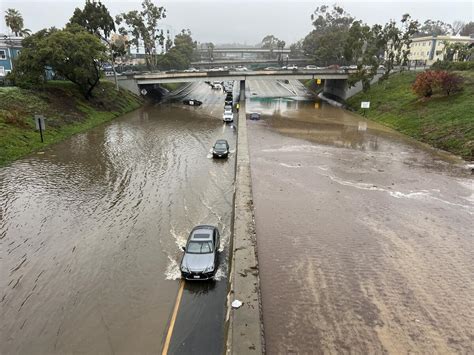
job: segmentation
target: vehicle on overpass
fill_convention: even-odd
[[[216,141],[212,149],[213,158],[227,158],[229,153],[229,145],[227,141],[228,140],[221,139]]]
[[[191,106],[200,106],[202,105],[202,101],[201,101],[194,99],[185,99],[187,100],[183,100],[183,104]]]
[[[209,225],[199,225],[193,228],[188,238],[186,246],[182,248],[184,252],[180,267],[182,277],[187,280],[208,280],[214,277],[216,271],[218,266],[218,254],[220,243],[220,235],[217,227]]]

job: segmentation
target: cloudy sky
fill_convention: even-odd
[[[316,7],[325,4],[332,4],[333,2],[286,0],[273,1],[263,0],[211,0],[197,1],[173,0],[163,1],[155,0],[155,3],[167,9],[167,18],[160,24],[174,34],[186,27],[192,31],[194,39],[200,42],[256,44],[267,34],[272,34],[290,43],[302,38],[311,30],[310,16]],[[355,17],[369,24],[385,23],[392,18],[397,19],[404,13],[408,12],[415,18],[422,22],[429,18],[451,23],[457,19],[466,22],[474,21],[474,1],[429,1],[425,0],[413,1],[404,0],[400,1],[381,0],[375,1],[363,1],[347,0],[336,2]],[[83,7],[85,0],[0,0],[0,11],[2,15],[0,22],[0,34],[9,32],[3,20],[4,13],[7,8],[14,8],[20,11],[24,18],[25,26],[33,31],[52,26],[61,27],[67,22],[76,7]],[[121,12],[139,8],[141,0],[102,0],[113,16]]]

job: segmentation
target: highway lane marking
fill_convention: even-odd
[[[184,279],[180,281],[180,286],[176,300],[173,312],[165,342],[164,347],[163,345],[162,355],[167,355],[174,327],[178,312],[184,288],[185,283]]]

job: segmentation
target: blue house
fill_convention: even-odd
[[[14,58],[18,55],[22,47],[21,45],[22,37],[18,37],[0,34],[0,77],[4,76],[10,72],[13,68],[14,63],[13,62]]]

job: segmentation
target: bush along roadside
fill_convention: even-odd
[[[94,96],[87,101],[73,83],[62,81],[50,81],[40,90],[31,90],[14,87],[5,87],[0,89],[0,167],[30,153],[44,148],[49,145],[65,139],[77,133],[82,132],[140,107],[143,102],[141,98],[125,90],[116,91],[113,84],[108,82],[101,82],[94,92]],[[41,114],[47,118],[46,125],[47,130],[44,135],[44,143],[41,143],[39,135],[35,129],[34,114]]]
[[[367,113],[367,118],[385,125],[435,147],[460,156],[467,161],[474,161],[474,120],[473,116],[474,108],[474,71],[463,71],[454,73],[462,79],[458,84],[457,90],[449,92],[449,96],[442,88],[432,91],[429,97],[418,97],[414,90],[413,86],[416,82],[417,74],[413,72],[404,72],[391,76],[386,80],[373,85],[366,94],[362,92],[350,98],[347,102],[350,108],[362,114],[360,106],[361,101],[370,101],[371,105]]]

